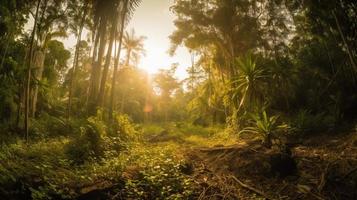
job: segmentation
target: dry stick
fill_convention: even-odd
[[[326,176],[328,172],[328,170],[330,166],[331,162],[329,162],[325,168],[325,169],[321,176],[320,185],[319,183],[317,190],[318,188],[319,193],[321,193],[321,192],[325,186],[326,182]]]
[[[314,197],[319,200],[325,200],[325,198],[319,195],[312,192],[309,193]]]
[[[328,163],[324,171],[321,176],[320,184],[319,184],[318,188],[319,194],[325,186],[326,182],[326,176],[331,165],[337,162],[338,160],[339,159],[334,159],[334,160]]]
[[[234,181],[235,180],[238,184],[244,188],[256,193],[257,194],[261,195],[262,196],[268,200],[271,199],[269,200],[273,200],[273,198],[269,197],[263,192],[255,188],[244,183],[234,176],[232,174],[231,179],[232,177]]]

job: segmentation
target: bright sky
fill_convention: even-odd
[[[171,57],[167,54],[170,44],[169,35],[174,31],[175,27],[173,21],[175,17],[173,13],[170,10],[170,6],[173,4],[174,0],[143,0],[139,6],[135,11],[133,16],[126,30],[130,31],[134,27],[136,36],[146,36],[147,38],[144,42],[144,47],[146,51],[146,56],[140,59],[139,67],[147,71],[151,74],[158,72],[158,70],[163,68],[167,69],[170,68],[173,63],[178,63],[179,65],[176,72],[176,76],[181,80],[187,77],[186,69],[191,65],[190,55],[185,47],[179,47],[175,55]],[[64,42],[66,48],[74,49],[76,39],[72,33]],[[121,56],[125,57],[125,51]],[[81,37],[85,39],[85,34]],[[31,24],[32,27],[33,22]]]
[[[144,48],[146,49],[146,56],[140,59],[139,67],[144,69],[150,73],[156,73],[161,68],[169,68],[172,63],[180,63],[176,73],[176,74],[179,79],[184,79],[187,75],[186,70],[189,65],[190,67],[190,55],[184,47],[179,48],[174,56],[170,57],[167,52],[170,47],[170,41],[168,37],[174,30],[175,28],[173,21],[175,17],[169,9],[175,0],[143,0],[135,12],[128,26],[127,30],[134,28],[137,35],[142,35],[147,37],[144,44]]]

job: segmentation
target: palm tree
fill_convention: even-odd
[[[128,12],[128,6],[129,0],[125,0],[122,9],[120,19],[121,20],[119,25],[119,34],[117,38],[115,39],[117,43],[118,42],[119,42],[118,46],[115,46],[115,54],[116,54],[113,73],[112,79],[110,99],[109,106],[109,119],[112,119],[113,117],[114,103],[115,91],[117,72],[119,64],[119,60],[120,58],[122,45],[123,35],[125,24],[126,21],[129,13]]]
[[[266,72],[261,68],[257,66],[255,61],[250,53],[248,55],[236,59],[236,63],[238,68],[238,75],[234,76],[232,83],[231,81],[232,87],[231,89],[233,93],[232,98],[233,102],[238,102],[236,97],[240,97],[240,99],[237,112],[244,106],[252,108],[252,105],[258,105],[262,96],[264,91],[265,79],[267,76]]]
[[[135,34],[135,30],[133,29],[132,28],[130,32],[125,31],[123,43],[123,47],[126,51],[127,55],[126,56],[126,60],[125,65],[128,66],[129,66],[131,58],[132,59],[135,62],[139,61],[140,55],[145,55],[144,43],[143,45],[143,43],[146,38],[145,36],[141,36],[137,37]]]
[[[111,54],[114,43],[114,36],[113,34],[117,33],[116,27],[124,27],[130,17],[132,13],[141,1],[139,0],[109,0],[105,2],[97,0],[93,0],[93,5],[94,20],[93,34],[94,44],[92,62],[92,67],[93,65],[90,81],[90,85],[88,97],[89,100],[88,105],[88,110],[89,114],[94,114],[96,107],[102,104],[102,99],[105,90],[105,86],[108,69],[110,64]],[[102,72],[101,68],[107,41],[107,35],[109,32],[110,36],[107,54],[103,72]],[[110,31],[107,27],[111,27]],[[125,20],[118,20],[123,19]]]

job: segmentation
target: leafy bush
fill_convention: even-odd
[[[77,164],[82,164],[89,159],[99,157],[103,155],[103,139],[106,134],[106,128],[105,124],[101,121],[94,117],[90,117],[87,122],[83,127],[80,127],[80,131],[78,136],[73,139],[67,146],[66,152],[73,162]]]
[[[136,135],[136,131],[134,125],[128,115],[116,115],[115,118],[114,129],[113,133],[115,136],[119,136],[124,139],[135,139]]]
[[[30,132],[30,136],[35,136],[33,137],[41,138],[59,136],[65,136],[69,135],[72,131],[72,126],[68,125],[65,119],[64,119],[60,117],[55,117],[45,113],[35,120],[33,118],[31,121]]]

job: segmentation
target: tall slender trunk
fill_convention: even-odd
[[[92,68],[91,86],[90,89],[88,103],[88,114],[91,115],[95,113],[96,109],[96,99],[98,94],[99,86],[101,75],[101,69],[104,52],[106,44],[105,36],[106,36],[107,23],[107,19],[103,18],[101,22],[99,34],[100,39],[99,43],[99,47],[97,59]]]
[[[5,41],[6,39],[6,43],[2,58],[1,62],[0,69],[3,69],[3,66],[7,53],[10,42],[10,37],[8,36],[6,36]]]
[[[100,85],[99,92],[97,99],[97,106],[102,106],[103,104],[105,89],[106,82],[107,76],[109,69],[110,62],[112,57],[112,50],[114,42],[115,34],[116,30],[117,18],[116,16],[114,22],[112,25],[110,36],[108,49],[105,62],[102,76]]]
[[[93,36],[94,40],[94,44],[92,50],[94,52],[92,52],[91,73],[89,82],[89,86],[87,90],[86,104],[88,111],[90,107],[90,100],[89,100],[92,94],[92,91],[94,86],[92,85],[94,76],[96,75],[94,75],[95,69],[94,71],[96,64],[96,59],[98,48],[99,41],[100,35],[98,30],[96,31],[94,31]]]
[[[120,113],[123,114],[124,112],[125,98],[126,93],[125,90],[123,90],[121,102]]]
[[[124,28],[127,11],[128,0],[126,0],[124,4],[124,7],[123,12],[121,17],[120,28],[119,45],[117,55],[115,61],[113,73],[111,92],[109,108],[109,118],[112,119],[113,115],[114,105],[115,91],[116,85],[117,69],[118,71],[119,62],[121,51],[122,41]]]
[[[73,66],[71,74],[70,84],[69,89],[69,93],[67,113],[67,119],[70,119],[71,112],[72,96],[73,89],[75,88],[75,78],[77,73],[79,53],[79,46],[81,39],[83,29],[86,15],[87,13],[88,7],[88,3],[86,0],[86,4],[85,2],[82,18],[80,24],[79,31],[77,36],[77,40],[75,52],[74,57]]]
[[[35,68],[34,75],[36,78],[38,82],[42,80],[42,76],[43,74],[45,57],[46,47],[47,45],[45,41],[47,40],[48,32],[45,32],[45,34],[41,35],[41,28],[40,26],[37,30],[39,35],[39,37],[37,37],[37,41],[44,42],[41,44],[40,42],[40,49],[35,52],[34,55],[33,64]],[[32,91],[31,113],[31,117],[35,117],[36,110],[38,97],[39,84],[37,83],[36,82]],[[39,20],[39,24],[42,24],[48,4],[49,0],[45,0],[44,3],[43,7],[41,8],[42,12]]]
[[[125,66],[126,64],[126,67],[129,67],[131,54],[131,49],[127,49],[127,53],[126,62]]]
[[[31,41],[29,50],[29,54],[27,64],[27,73],[25,99],[25,131],[26,143],[30,142],[29,141],[29,100],[30,92],[31,72],[31,65],[33,49],[34,44],[34,40],[37,22],[38,18],[38,14],[41,1],[42,0],[38,0],[38,3],[36,8],[36,12],[34,20],[34,26],[31,35]]]
[[[20,125],[21,112],[24,105],[25,95],[26,97],[25,81],[27,80],[20,82],[18,88],[19,99],[17,107],[16,125],[15,125],[17,129],[18,127],[19,129]],[[22,64],[21,68],[25,68],[26,62],[28,58],[29,54],[29,49],[26,49],[25,53],[24,62]]]
[[[39,50],[34,53],[34,59],[33,64],[36,69],[34,73],[35,76],[37,80],[37,82],[41,81],[42,79],[44,67],[45,53],[44,51]],[[34,117],[35,117],[36,110],[38,97],[39,84],[37,83],[36,83],[33,90],[33,93],[31,109],[31,116]]]
[[[355,71],[356,73],[357,71],[357,67],[355,62],[351,51],[349,46],[347,42],[340,26],[340,24],[336,15],[334,11],[332,13],[334,17],[339,33],[342,39],[344,45],[347,51],[348,56],[352,66]]]

